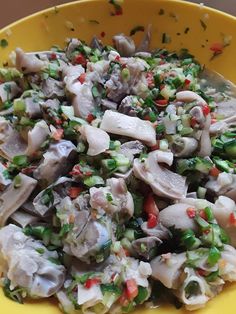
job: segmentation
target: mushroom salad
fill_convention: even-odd
[[[53,46],[51,51],[25,52],[18,47],[12,55],[12,67],[0,68],[0,282],[6,296],[20,303],[29,298],[39,299],[55,296],[61,309],[68,314],[85,313],[126,313],[145,303],[147,307],[157,306],[164,300],[192,311],[202,307],[222,290],[226,282],[236,281],[236,109],[236,89],[233,84],[201,66],[187,50],[171,53],[164,49],[149,50],[150,29],[148,29],[140,45],[136,46],[132,39],[121,33],[113,37],[114,47],[105,45],[94,36],[90,46],[77,39],[69,39],[65,50]]]

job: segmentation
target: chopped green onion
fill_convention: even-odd
[[[211,208],[210,207],[206,207],[204,210],[205,214],[206,214],[207,220],[208,222],[212,222],[214,220],[214,216]]]
[[[221,257],[221,253],[220,252],[216,247],[212,247],[211,249],[210,247],[208,259],[207,260],[208,264],[212,267],[218,262]]]
[[[90,177],[89,177],[84,180],[84,184],[89,187],[91,187],[99,185],[104,185],[104,181],[102,177],[98,176],[92,176]]]
[[[22,180],[20,176],[21,175],[17,175],[16,177],[15,175],[14,182],[14,188],[19,188],[21,185]]]
[[[145,299],[146,301],[149,295],[148,289],[144,287],[140,286],[138,286],[138,293],[137,298],[136,296],[134,300],[136,304],[140,304],[144,303]]]

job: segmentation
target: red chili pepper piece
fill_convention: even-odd
[[[133,300],[138,294],[138,286],[135,280],[136,279],[128,279],[126,282],[126,286],[127,292],[126,290],[127,297],[129,300]]]
[[[202,111],[205,117],[206,116],[210,113],[210,107],[208,105],[204,105],[202,108]]]
[[[75,60],[74,60],[76,64],[81,64],[82,66],[86,66],[87,65],[87,61],[83,54],[79,53],[81,54],[78,54],[75,58]]]
[[[161,99],[159,100],[155,100],[156,105],[159,106],[167,106],[168,102],[169,101],[165,99]]]
[[[233,226],[236,226],[236,216],[234,212],[232,212],[231,214],[230,212],[229,219],[229,224]]]
[[[90,113],[90,115],[89,113],[86,119],[87,122],[90,123],[96,118]]]
[[[84,285],[85,288],[90,289],[92,286],[97,285],[101,283],[101,280],[98,278],[89,278],[91,279],[87,279]]]
[[[186,211],[189,218],[194,218],[196,216],[196,212],[195,208],[189,207],[189,209],[188,207]]]
[[[152,193],[150,193],[145,200],[144,205],[144,209],[145,213],[149,215],[150,214],[155,215],[157,218],[159,214],[159,210],[156,204]]]
[[[85,81],[86,77],[86,73],[83,73],[79,76],[78,80],[82,85]]]
[[[147,225],[148,228],[152,228],[156,227],[157,223],[158,223],[158,219],[156,215],[150,214],[148,214],[148,218]]]

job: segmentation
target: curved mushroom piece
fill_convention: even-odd
[[[211,116],[209,113],[206,118],[205,124],[202,133],[200,140],[200,149],[197,155],[201,157],[206,157],[211,155],[212,149],[210,134],[210,131],[209,131],[211,123]]]
[[[127,190],[127,187],[124,179],[119,178],[111,178],[106,181],[107,187],[96,188],[94,187],[90,189],[90,203],[91,207],[97,210],[102,213],[106,212],[108,214],[112,216],[118,214],[120,219],[127,219],[132,217],[134,212],[134,204],[132,196]]]
[[[71,170],[73,166],[73,162],[76,157],[76,148],[71,141],[61,140],[56,143],[50,144],[49,148],[45,154],[43,154],[43,158],[39,166],[34,172],[34,177],[38,180],[46,180],[48,184],[53,182],[61,176],[67,174]]]
[[[187,91],[181,91],[176,93],[176,100],[189,103],[187,102],[197,102],[198,105],[207,105],[206,101],[199,95],[196,93],[191,91]]]
[[[198,146],[198,142],[195,138],[187,137],[177,137],[171,145],[171,149],[175,157],[187,157],[192,156],[192,155],[196,150]]]
[[[27,200],[31,193],[37,185],[37,181],[32,178],[20,173],[18,176],[20,186],[16,188],[14,182],[12,182],[8,188],[1,194],[0,199],[0,226],[4,226],[8,218]]]
[[[199,124],[201,128],[203,128],[206,120],[206,118],[202,110],[201,106],[195,106],[190,110],[189,114],[190,113],[193,118],[194,116],[194,118],[198,124]]]
[[[46,247],[41,244],[41,242],[34,240],[24,235],[21,228],[14,225],[8,225],[0,230],[0,247],[1,257],[5,263],[3,271],[4,276],[11,281],[11,287],[15,288],[18,287],[25,288],[28,294],[35,298],[36,297],[49,297],[56,293],[60,289],[64,282],[65,278],[65,269],[62,265],[58,265],[50,261],[50,258],[54,259],[58,259],[58,256],[56,252],[48,251]],[[43,253],[41,254],[36,251],[40,249]]]
[[[17,69],[25,74],[31,73],[35,73],[39,72],[45,68],[47,66],[48,62],[43,61],[39,59],[34,55],[30,55],[26,53],[20,48],[16,48],[16,67]]]
[[[180,199],[186,196],[187,188],[186,182],[186,178],[171,171],[158,164],[158,158],[160,162],[167,162],[170,164],[173,157],[173,153],[166,153],[158,151],[153,152],[149,153],[147,158],[143,161],[135,158],[134,163],[133,171],[135,176],[139,179],[143,181],[148,184],[156,195],[167,197],[175,200]]]
[[[163,226],[167,228],[173,227],[173,226],[177,229],[185,230],[190,229],[196,231],[198,230],[197,225],[194,220],[189,217],[187,213],[187,209],[191,206],[188,204],[180,203],[176,203],[178,204],[171,205],[160,211],[159,215],[159,219]]]
[[[36,102],[34,96],[32,97],[28,97],[24,99],[25,105],[25,112],[29,118],[35,119],[40,118],[42,118],[42,111],[40,106],[40,102],[39,98]],[[42,98],[41,101],[43,101]]]
[[[236,281],[236,249],[233,247],[229,245],[224,245],[224,248],[222,252],[221,253],[221,258],[223,262],[224,263],[219,263],[219,270],[221,278],[226,281],[230,281],[231,282]]]
[[[148,52],[150,47],[151,37],[151,32],[152,26],[153,25],[149,24],[141,42],[138,47],[137,46],[136,52]]]
[[[46,140],[50,133],[50,131],[47,124],[43,119],[35,124],[33,129],[28,132],[28,146],[25,154],[30,156],[38,150],[41,146],[45,140]]]
[[[64,242],[64,251],[68,254],[74,256],[80,260],[89,264],[92,262],[101,262],[106,259],[107,255],[110,251],[111,238],[110,221],[106,218],[100,221],[93,220],[89,215],[88,211],[78,211],[75,215],[74,227],[68,234]]]
[[[184,271],[186,278],[183,283],[180,289],[176,294],[179,298],[180,300],[185,306],[187,310],[195,310],[204,307],[206,303],[210,300],[210,297],[208,296],[210,287],[208,285],[206,281],[203,277],[197,276],[193,269],[187,268],[185,268]],[[196,287],[195,292],[191,294],[187,291],[187,287],[192,284]],[[222,286],[224,282],[222,280],[221,285]]]
[[[236,205],[235,202],[231,199],[227,197],[223,196],[221,196],[216,200],[215,205],[214,209],[213,207],[213,212],[216,219],[221,228],[223,228],[226,232],[229,237],[230,237],[231,243],[235,248],[236,245],[236,227],[234,224],[230,224],[229,219],[231,214],[233,216],[236,209]]]
[[[10,132],[9,136],[6,139],[0,146],[0,155],[10,161],[12,160],[14,156],[20,155],[24,155],[27,147],[27,145],[23,140],[18,131],[13,130],[15,131]]]
[[[26,211],[18,210],[16,212],[12,214],[9,218],[17,225],[23,228],[24,228],[29,225],[36,224],[34,223],[39,222],[39,218],[30,214],[25,212]]]
[[[144,222],[141,226],[142,231],[147,235],[151,237],[153,237],[157,238],[161,240],[166,240],[170,237],[170,233],[168,229],[161,224],[163,223],[159,223],[153,228],[148,228],[147,223],[148,222]]]
[[[113,111],[117,110],[118,106],[118,104],[114,102],[107,99],[102,99],[101,102],[101,106],[102,110],[115,110]]]
[[[119,34],[114,36],[113,35],[113,39],[116,49],[117,49],[121,56],[126,57],[131,57],[135,52],[135,44],[132,38],[124,35],[125,34]]]
[[[140,238],[132,242],[132,247],[134,251],[137,255],[142,257],[146,259],[148,261],[154,257],[156,254],[157,256],[157,252],[158,244],[159,246],[162,242],[161,240],[156,237],[152,236],[148,236],[150,237]]]
[[[145,147],[140,141],[136,140],[137,141],[129,141],[122,144],[119,150],[119,153],[127,157],[132,162],[135,156],[140,154],[144,151]]]
[[[235,128],[236,124],[236,115],[232,115],[232,116],[222,120],[220,120],[214,123],[210,126],[210,133],[213,134],[220,134],[225,132],[229,130],[230,130],[231,126],[233,128]]]
[[[236,201],[236,175],[231,173],[221,172],[218,176],[217,178],[211,177],[210,178],[208,182],[206,183],[205,187],[219,196],[220,195],[224,195]]]
[[[187,259],[186,257],[186,253],[174,254],[176,253],[169,253],[165,254],[160,255],[155,258],[150,262],[152,270],[152,277],[157,280],[159,280],[162,284],[168,288],[172,288],[174,289],[178,287],[178,281],[182,271],[182,268]]]
[[[104,115],[101,123],[100,128],[109,133],[125,136],[140,140],[145,143],[149,146],[152,146],[156,144],[156,136],[154,128],[150,122],[142,120],[136,117],[130,117],[120,113],[111,111],[112,110],[107,110]]]
[[[65,177],[61,177],[55,182],[44,190],[43,190],[35,197],[33,201],[34,211],[38,215],[42,217],[50,213],[50,210],[61,202],[63,198],[67,196],[67,191],[68,185],[71,186],[72,179]]]
[[[81,84],[81,85],[76,92],[76,96],[73,98],[72,103],[74,110],[75,116],[80,117],[84,119],[86,119],[90,113],[91,114],[94,111],[95,107],[95,102],[91,91],[91,87],[89,84],[85,83],[83,84]]]
[[[11,100],[17,96],[21,90],[15,82],[5,82],[7,83],[0,84],[0,104],[1,102],[3,103]]]
[[[60,99],[65,97],[64,84],[63,82],[56,80],[50,77],[43,81],[42,86],[42,91],[45,97],[48,98],[53,98]]]
[[[80,128],[80,134],[81,132],[83,138],[85,138],[89,145],[89,147],[87,153],[90,156],[95,156],[100,154],[104,152],[108,149],[109,149],[110,143],[110,137],[106,132],[101,129],[89,125],[85,125]]]
[[[93,36],[92,41],[91,39],[90,47],[93,49],[97,49],[101,52],[102,52],[103,46],[101,39],[100,41],[99,38],[97,36]]]

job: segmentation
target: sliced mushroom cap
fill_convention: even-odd
[[[37,151],[41,146],[45,140],[46,140],[50,133],[50,131],[47,124],[43,119],[35,124],[34,128],[28,132],[28,146],[26,152],[26,154],[30,156],[31,155]]]
[[[39,222],[39,218],[30,214],[25,212],[26,211],[20,210],[18,210],[12,214],[9,218],[17,225],[23,228],[24,228],[29,225],[36,224],[34,223]]]
[[[198,146],[198,142],[195,138],[187,137],[179,137],[178,139],[177,137],[171,145],[171,149],[175,156],[178,157],[187,157],[192,156],[192,155],[196,150]]]
[[[9,136],[6,139],[0,146],[0,155],[10,161],[12,161],[13,157],[19,155],[24,155],[27,147],[27,145],[23,140],[18,131],[13,130],[15,131],[10,132]]]
[[[207,105],[206,101],[199,95],[196,93],[191,91],[187,91],[187,90],[185,91],[181,91],[176,93],[176,100],[189,103],[187,102],[192,102],[196,101],[198,105]]]
[[[25,110],[26,113],[28,117],[34,119],[41,118],[42,116],[42,112],[39,99],[36,102],[34,98],[35,97],[28,97],[24,99],[26,109]],[[43,101],[42,98],[41,101]]]
[[[211,123],[211,116],[209,113],[206,118],[206,120],[202,134],[200,140],[200,149],[197,155],[202,157],[206,157],[211,155],[212,149],[210,134],[210,131],[209,131]]]
[[[195,118],[197,123],[201,126],[199,127],[204,127],[204,124],[206,120],[206,118],[203,113],[201,106],[194,106],[190,111],[191,116]]]
[[[148,52],[150,47],[151,39],[151,34],[152,36],[151,32],[152,26],[153,25],[149,24],[141,42],[138,47],[137,46],[136,52]]]
[[[102,99],[101,102],[101,107],[104,111],[107,110],[117,110],[118,104],[114,102],[107,99]]]
[[[91,87],[89,84],[85,83],[79,86],[75,93],[76,93],[76,95],[73,99],[72,102],[74,110],[75,115],[76,117],[80,117],[84,119],[86,119],[90,113],[91,114],[94,111],[95,107],[95,102],[91,91]]]
[[[116,48],[120,54],[122,56],[127,57],[131,57],[135,52],[135,44],[132,38],[124,35],[125,34],[119,34],[114,36],[113,35],[113,40]]]
[[[109,133],[126,136],[132,138],[137,139],[145,143],[149,146],[155,145],[156,141],[156,136],[154,128],[150,122],[142,120],[136,117],[130,117],[120,113],[111,111],[112,110],[107,110],[103,116],[100,128]]]
[[[148,260],[152,259],[156,254],[157,256],[157,248],[162,242],[161,240],[153,236],[148,236],[150,237],[141,238],[136,240],[132,242],[132,247],[135,253],[140,256]]]
[[[12,180],[10,179],[9,178],[8,174],[7,169],[1,162],[0,165],[0,191],[4,190],[7,186],[11,184]]]
[[[34,172],[34,177],[38,180],[45,180],[49,184],[55,181],[59,177],[66,174],[71,170],[73,166],[73,162],[76,157],[76,148],[71,141],[61,140],[56,143],[50,145],[48,150],[43,156],[43,158],[39,166]]]
[[[0,84],[0,102],[4,103],[5,102],[9,100],[11,100],[17,96],[21,90],[15,82],[5,82],[7,83]]]
[[[10,279],[12,287],[21,287],[26,289],[28,294],[34,297],[49,297],[56,293],[60,289],[64,282],[65,278],[65,269],[62,265],[58,265],[51,262],[50,258],[58,259],[58,256],[56,252],[51,252],[38,241],[33,240],[23,234],[22,229],[14,225],[8,225],[0,230],[0,247],[1,255],[5,263],[5,269],[4,269],[6,277]],[[38,253],[37,249],[43,250],[43,254]]]
[[[9,135],[12,131],[13,130],[11,125],[10,122],[3,117],[0,117],[0,142],[4,142]]]
[[[26,54],[21,48],[16,48],[16,68],[20,71],[26,74],[39,72],[49,63],[39,59],[35,56]]]
[[[145,147],[140,141],[136,140],[137,141],[133,141],[125,142],[125,143],[121,145],[119,152],[120,153],[125,156],[128,157],[131,162],[132,162],[135,156],[141,154],[143,151]]]
[[[159,150],[149,153],[147,158],[143,163],[141,160],[137,159],[134,160],[134,164],[133,171],[135,176],[139,179],[143,181],[148,184],[156,195],[167,197],[175,200],[186,196],[187,187],[186,182],[186,178],[175,173],[163,167],[158,164],[158,158],[164,157],[167,155],[160,156]],[[171,158],[169,161],[171,162]]]
[[[152,275],[153,278],[157,280],[161,281],[162,284],[168,288],[177,288],[177,283],[179,278],[181,274],[182,268],[187,258],[186,257],[186,253],[174,254],[176,253],[168,253],[160,256],[158,256],[151,261]]]
[[[1,194],[0,199],[0,226],[4,226],[8,218],[27,200],[31,193],[33,191],[37,184],[36,180],[21,173],[18,175],[19,180],[19,184],[20,186],[16,188],[14,186],[14,182],[12,182],[8,188]]]
[[[43,81],[42,87],[42,91],[44,94],[46,98],[55,98],[60,99],[65,97],[64,84],[63,82],[56,80],[50,77]]]
[[[104,152],[108,149],[109,149],[110,143],[110,137],[106,132],[101,129],[89,125],[85,125],[80,128],[80,133],[82,134],[83,138],[85,138],[89,145],[89,147],[87,153],[90,156],[95,156],[100,154]]]
[[[81,211],[77,213],[75,219],[74,228],[69,232],[67,237],[65,240],[64,251],[71,255],[75,256],[80,260],[89,264],[92,262],[101,262],[108,256],[104,256],[109,252],[109,243],[111,243],[111,233],[108,220],[106,219],[102,222],[91,219],[88,211]]]
[[[194,231],[198,230],[197,225],[194,220],[189,217],[187,213],[187,209],[191,206],[188,204],[180,203],[176,203],[178,204],[171,205],[160,211],[159,215],[159,219],[163,226],[167,228],[173,227],[173,226],[177,229],[185,230],[190,229],[194,230]]]
[[[220,120],[214,123],[210,126],[210,133],[213,134],[220,134],[225,132],[229,130],[230,130],[231,127],[234,128],[236,124],[236,115],[232,115],[232,116],[222,120]]]

